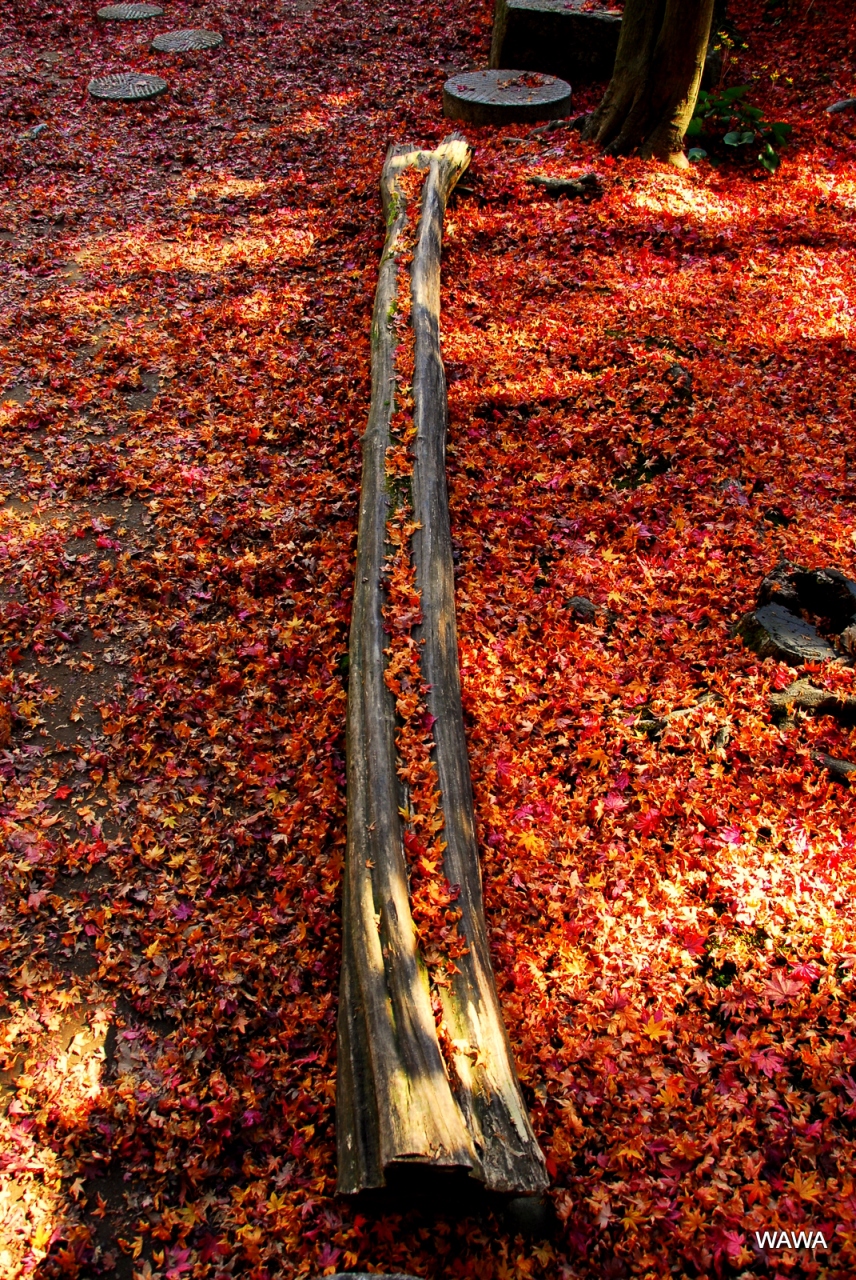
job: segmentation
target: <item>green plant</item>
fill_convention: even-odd
[[[750,85],[732,87],[716,93],[700,90],[694,114],[686,131],[687,139],[704,139],[714,144],[721,142],[725,147],[737,150],[760,143],[762,147],[756,158],[770,174],[777,170],[781,161],[779,150],[792,132],[792,126],[781,122],[765,121],[763,110],[744,101]],[[689,151],[689,159],[696,160],[708,157],[708,152],[696,144]]]

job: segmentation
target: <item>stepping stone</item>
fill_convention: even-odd
[[[812,625],[795,616],[780,604],[768,604],[745,616],[737,626],[736,633],[742,637],[745,644],[762,658],[770,656],[794,666],[799,666],[806,662],[815,662],[833,659],[837,656],[831,645],[821,637]]]
[[[121,73],[93,79],[89,82],[88,89],[91,96],[98,99],[125,102],[143,101],[155,98],[166,92],[169,86],[167,82],[160,77],[138,73]]]
[[[97,11],[98,18],[103,21],[134,21],[163,16],[164,10],[160,6],[140,3],[125,3],[103,7]]]
[[[151,49],[163,52],[184,52],[217,48],[223,44],[223,37],[219,33],[198,29],[187,29],[158,35],[152,40]]]
[[[443,90],[443,110],[446,117],[479,125],[501,125],[519,122],[533,122],[564,117],[569,113],[571,102],[571,86],[563,80],[523,70],[494,70],[457,74],[445,82]]]
[[[584,8],[585,0],[496,0],[492,45],[489,65],[493,68],[517,68],[544,72],[578,81],[604,80],[610,78],[614,64],[621,24],[621,15],[605,6]]]

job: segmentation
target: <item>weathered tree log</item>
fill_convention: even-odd
[[[392,149],[384,165],[381,187],[387,230],[372,324],[372,399],[363,444],[363,467],[349,673],[348,730],[348,839],[343,901],[343,954],[339,1012],[337,1097],[339,1190],[346,1194],[383,1186],[404,1167],[464,1171],[493,1191],[535,1194],[547,1185],[544,1162],[525,1109],[501,1015],[489,959],[460,694],[449,516],[444,463],[447,403],[439,339],[439,280],[442,224],[447,198],[471,158],[467,143],[453,135],[432,153]],[[422,594],[424,680],[428,682],[445,828],[445,873],[450,883],[460,884],[461,926],[469,947],[453,985],[433,994],[412,919],[401,813],[404,798],[396,767],[395,702],[384,680],[383,574],[390,503],[385,467],[396,388],[394,317],[400,254],[405,242],[406,209],[398,182],[407,167],[427,171],[411,276],[415,356],[413,391],[416,438],[412,487],[415,518],[422,524],[414,544],[417,578]],[[451,1063],[442,1051],[431,996],[441,997],[444,1022],[457,1046]]]
[[[834,717],[842,724],[851,726],[856,724],[856,697],[837,693],[816,687],[809,679],[804,678],[794,682],[783,690],[772,694],[769,701],[774,721],[780,723],[789,719],[795,709],[809,714]]]

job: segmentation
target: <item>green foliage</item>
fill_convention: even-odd
[[[792,126],[781,122],[765,121],[763,110],[744,101],[750,85],[732,86],[720,92],[700,91],[694,114],[686,131],[686,138],[693,140],[703,140],[713,147],[720,143],[734,151],[760,144],[762,149],[757,156],[758,162],[771,174],[777,170],[781,162],[779,150],[792,132]],[[696,144],[687,152],[691,161],[710,157],[707,150]]]

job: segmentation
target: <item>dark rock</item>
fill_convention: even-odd
[[[814,753],[813,757],[816,763],[825,768],[833,779],[849,786],[856,774],[856,763],[834,758],[821,753]]]
[[[592,622],[596,619],[597,608],[592,601],[585,597],[573,596],[568,602],[568,607],[572,612],[577,620],[585,622]]]
[[[757,597],[757,605],[778,604],[795,614],[805,611],[824,619],[837,631],[843,630],[856,617],[856,583],[837,568],[808,570],[783,558],[770,574],[763,579]]]
[[[511,1233],[518,1234],[531,1238],[544,1238],[551,1234],[555,1225],[555,1217],[552,1205],[547,1196],[531,1196],[527,1197],[516,1197],[508,1202],[503,1215],[506,1226]]]
[[[764,606],[745,616],[735,629],[746,645],[761,657],[774,657],[794,666],[831,659],[836,656],[833,647],[820,636],[812,625],[795,616],[780,604],[775,603]]]
[[[496,68],[512,67],[545,72],[578,81],[604,80],[610,78],[615,59],[621,22],[620,16],[606,11],[607,6],[588,10],[583,9],[584,0],[496,0],[490,66]]]
[[[795,574],[804,572],[803,567],[782,558],[773,571],[762,580],[755,603],[760,607],[774,603],[779,604],[793,613],[800,613],[800,601],[795,581]]]
[[[565,196],[573,198],[593,199],[602,196],[603,192],[598,176],[592,171],[574,179],[553,177],[538,175],[530,176],[527,180],[529,184],[542,188],[546,194],[554,197]]]
[[[793,575],[800,603],[803,609],[829,621],[835,630],[843,630],[853,619],[856,614],[856,581],[851,580],[841,571],[835,568],[798,571]]]

